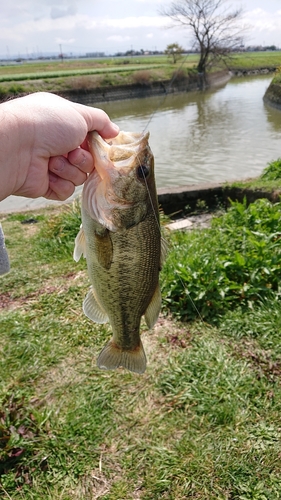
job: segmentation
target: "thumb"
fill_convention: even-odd
[[[102,110],[98,108],[91,107],[76,103],[71,103],[75,108],[83,117],[87,123],[88,131],[96,130],[104,139],[112,138],[119,134],[119,127],[114,123],[110,119],[106,113]]]

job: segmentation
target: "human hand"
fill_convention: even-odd
[[[119,128],[112,123],[106,113],[99,109],[81,105],[48,93],[36,93],[28,96],[12,100],[0,105],[0,116],[4,132],[3,145],[0,138],[0,200],[11,194],[25,196],[33,198],[43,196],[49,199],[64,200],[74,192],[75,186],[82,184],[94,167],[93,159],[87,148],[86,134],[92,130],[96,130],[104,138],[113,138],[118,134]]]

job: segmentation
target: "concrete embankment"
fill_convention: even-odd
[[[60,92],[59,95],[73,101],[88,105],[119,100],[134,99],[155,96],[188,92],[200,89],[203,85],[201,80],[197,73],[192,74],[187,77],[182,77],[181,72],[178,76],[171,80],[155,82],[150,82],[146,84],[118,85],[104,87],[106,86],[75,91],[72,90]],[[231,77],[230,71],[221,71],[207,76],[207,86],[212,87],[225,84]]]
[[[277,83],[271,82],[263,98],[265,103],[276,108],[281,110],[281,83]]]
[[[266,198],[273,202],[279,201],[281,194],[281,190],[276,190],[271,192],[263,190],[253,190],[246,188],[235,187],[224,184],[209,183],[204,184],[166,188],[158,188],[157,192],[159,204],[164,213],[175,218],[194,212],[201,208],[212,211],[221,206],[227,207],[230,203],[229,200],[238,201],[242,202],[245,197],[249,204],[259,198]],[[81,186],[72,197],[65,202],[57,202],[44,199],[46,198],[31,199],[15,196],[11,196],[0,202],[0,214],[16,212],[23,212],[45,208],[49,206],[57,206],[64,204],[71,203],[81,192]]]
[[[200,185],[165,188],[158,189],[158,200],[161,208],[165,214],[180,217],[184,214],[196,211],[203,204],[204,208],[211,211],[221,206],[227,207],[230,202],[229,200],[242,202],[246,198],[247,203],[251,203],[260,198],[267,198],[272,202],[276,202],[280,200],[281,190],[276,190],[271,192],[263,190],[254,190],[246,188],[235,187],[224,184],[200,184]]]
[[[155,96],[188,92],[196,90],[200,90],[204,87],[213,87],[223,85],[234,75],[243,77],[244,76],[267,74],[275,71],[275,68],[262,68],[258,69],[239,69],[231,71],[225,70],[208,74],[205,82],[202,81],[202,75],[195,73],[183,77],[181,72],[171,80],[166,80],[155,82],[149,82],[145,84],[118,85],[110,86],[104,86],[95,88],[71,90],[59,92],[59,95],[73,101],[88,105],[96,104],[120,100],[134,99]]]

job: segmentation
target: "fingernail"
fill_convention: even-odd
[[[60,172],[64,169],[65,165],[65,161],[61,158],[57,158],[55,163],[52,169],[52,170],[56,172]]]

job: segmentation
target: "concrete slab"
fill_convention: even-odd
[[[186,219],[182,219],[182,220],[177,221],[168,224],[164,227],[170,230],[179,230],[187,228],[193,225],[193,224],[190,220]]]

